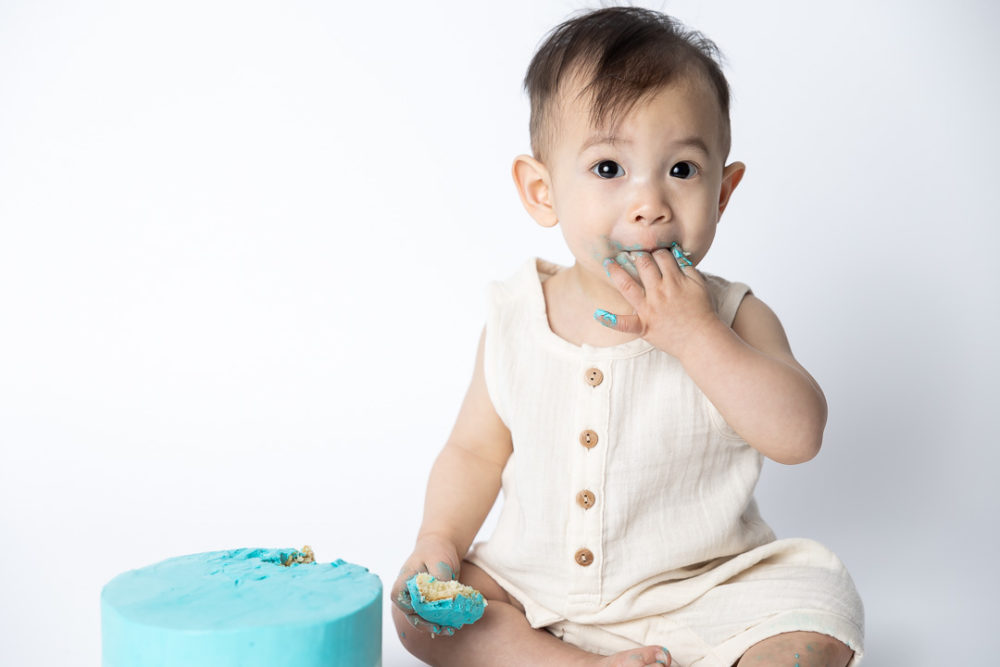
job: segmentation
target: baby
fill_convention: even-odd
[[[629,7],[600,9],[574,18],[554,29],[531,62],[524,85],[530,93],[532,155],[515,158],[512,174],[525,209],[541,226],[560,228],[575,261],[568,268],[533,259],[510,279],[494,285],[470,385],[452,433],[432,468],[420,533],[393,589],[395,625],[407,650],[431,665],[481,666],[648,665],[844,667],[859,664],[863,646],[863,609],[851,578],[836,556],[814,540],[777,538],[758,513],[753,494],[764,456],[788,465],[808,461],[819,451],[828,411],[821,388],[793,356],[778,317],[744,285],[699,272],[723,212],[745,172],[744,163],[726,162],[730,146],[729,91],[712,42],[658,12]],[[418,617],[405,582],[420,571],[480,590],[488,604],[481,619],[459,629],[435,624]],[[505,500],[494,534],[485,543],[471,544],[501,490]]]

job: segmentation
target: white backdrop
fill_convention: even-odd
[[[416,535],[427,471],[450,429],[470,374],[488,281],[508,276],[530,254],[568,262],[558,232],[537,228],[520,206],[508,172],[514,154],[528,151],[527,101],[519,85],[543,33],[583,5],[567,0],[468,3],[173,0],[169,2],[2,0],[0,15],[0,665],[98,665],[99,591],[114,574],[175,555],[237,546],[313,546],[321,560],[344,559],[368,566],[390,586]],[[757,497],[779,536],[809,536],[830,545],[850,567],[867,606],[869,665],[983,664],[998,613],[997,448],[998,226],[998,4],[985,1],[798,3],[688,0],[657,4],[716,39],[726,55],[733,88],[734,157],[749,166],[703,269],[749,283],[781,316],[797,355],[824,387],[832,410],[823,453],[795,468],[767,463]],[[387,667],[418,664],[403,653],[386,615],[384,661]]]

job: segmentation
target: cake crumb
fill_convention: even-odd
[[[315,561],[314,553],[310,546],[306,545],[300,550],[289,555],[287,559],[283,560],[281,564],[284,566],[289,567],[293,564],[303,564],[316,562]]]

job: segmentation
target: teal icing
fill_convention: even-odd
[[[454,580],[456,579],[455,573],[452,567],[448,564],[442,561],[439,561],[438,566],[441,570],[441,571],[445,573],[449,579]]]
[[[411,603],[416,614],[428,622],[456,629],[464,625],[473,623],[481,618],[485,610],[485,601],[481,593],[477,592],[473,596],[457,595],[453,598],[433,601],[425,601],[416,583],[417,576],[415,575],[406,581],[406,586],[410,593]]]
[[[640,281],[638,271],[627,252],[622,252],[614,257],[614,260],[626,270],[626,271],[633,278]]]
[[[609,277],[610,273],[607,268],[610,262],[614,262],[620,265],[633,279],[642,284],[638,270],[634,263],[633,256],[638,253],[648,253],[639,243],[627,246],[618,241],[613,240],[607,237],[602,237],[609,251],[604,254],[611,256],[601,261]],[[692,253],[684,251],[680,244],[676,241],[671,243],[669,247],[663,249],[669,249],[678,265],[682,268],[692,267],[693,263],[689,258]],[[596,251],[592,255],[597,259],[601,259],[601,254]],[[659,245],[656,249],[663,247]]]
[[[602,309],[596,309],[593,315],[595,319],[605,326],[609,327],[613,327],[617,325],[617,318],[615,314]]]
[[[279,564],[299,552],[291,549],[239,549],[182,556],[121,574],[110,581],[101,592],[103,667],[262,667],[285,664],[300,667],[371,667],[381,664],[382,585],[378,577],[362,567],[339,560],[329,563]]]
[[[686,255],[691,254],[684,252],[682,247],[678,243],[674,242],[670,247],[673,255],[679,266],[683,268],[693,266],[693,264]]]

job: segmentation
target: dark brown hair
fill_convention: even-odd
[[[571,75],[579,74],[589,78],[581,92],[590,96],[591,122],[595,127],[612,126],[638,102],[681,76],[701,74],[716,94],[724,124],[723,153],[729,150],[729,85],[720,67],[721,55],[716,45],[701,33],[687,28],[676,19],[656,11],[634,7],[611,7],[592,11],[565,21],[550,32],[530,63],[523,83],[531,104],[530,131],[532,150],[536,158],[543,161],[553,139],[553,106],[561,84]]]

